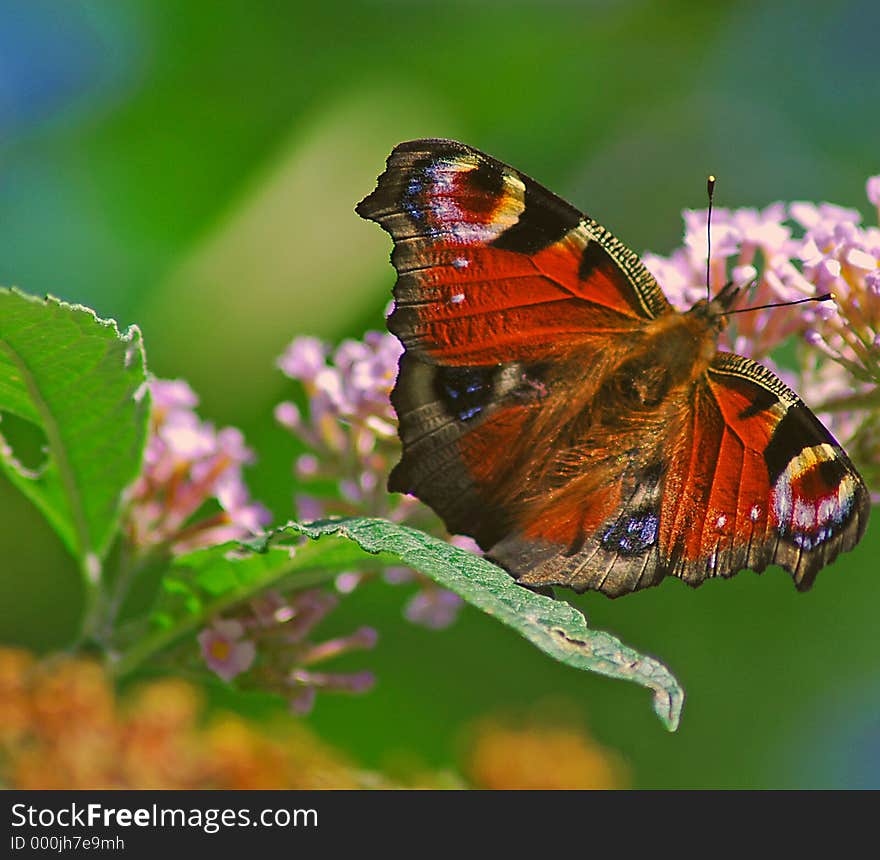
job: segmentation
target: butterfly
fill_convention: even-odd
[[[392,398],[404,453],[388,479],[389,490],[415,495],[438,513],[451,532],[472,536],[489,557],[525,586],[596,590],[614,598],[676,576],[692,586],[748,568],[759,573],[772,563],[790,571],[798,590],[809,590],[819,570],[861,540],[871,503],[864,482],[842,448],[804,403],[772,372],[750,359],[719,350],[717,341],[737,292],[730,285],[683,313],[673,308],[644,264],[608,230],[524,174],[474,148],[454,141],[425,139],[401,143],[392,152],[375,190],[357,206],[358,215],[376,222],[393,237],[392,262],[398,274],[388,328],[404,345]]]

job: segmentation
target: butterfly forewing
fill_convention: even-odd
[[[491,364],[507,360],[546,360],[548,348],[558,351],[582,345],[586,338],[623,334],[643,320],[670,310],[655,281],[634,255],[605,230],[528,177],[478,151],[455,142],[427,140],[400,144],[392,153],[376,190],[358,205],[358,214],[378,222],[396,240],[392,260],[399,274],[389,326],[409,350],[417,352],[423,360],[455,364]]]

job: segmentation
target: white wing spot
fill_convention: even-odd
[[[792,520],[795,527],[801,530],[811,530],[815,525],[816,510],[815,506],[808,501],[799,498],[795,500]]]
[[[459,304],[465,300],[465,295],[462,293],[459,293],[452,295],[450,301],[454,304]]]
[[[719,528],[723,528],[727,521],[726,515],[722,514],[717,517],[716,526]]]
[[[460,257],[453,259],[452,264],[455,268],[460,270],[469,267],[469,260]]]
[[[761,512],[759,505],[754,505],[751,509],[750,513],[750,517],[752,521],[756,521],[760,518]]]

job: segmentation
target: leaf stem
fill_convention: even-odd
[[[81,625],[73,647],[76,650],[91,641],[99,639],[106,600],[106,595],[102,580],[102,566],[96,555],[88,554],[81,562],[82,580],[85,593]]]

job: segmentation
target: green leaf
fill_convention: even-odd
[[[136,478],[140,468],[149,412],[143,351],[139,331],[133,327],[121,335],[114,321],[100,320],[92,310],[49,297],[44,300],[0,287],[0,408],[40,428],[46,439],[46,461],[33,471],[19,463],[7,442],[0,435],[0,469],[39,508],[77,559],[92,586],[99,579],[102,561],[111,544],[118,524],[122,491]]]
[[[307,525],[289,524],[288,529],[314,539],[336,534],[355,542],[369,553],[382,553],[421,572],[481,610],[514,629],[550,656],[573,667],[636,682],[652,690],[654,710],[670,731],[677,729],[685,693],[667,668],[657,661],[638,653],[607,633],[590,629],[583,614],[566,602],[537,594],[519,585],[503,570],[480,557],[457,548],[417,530],[378,519],[346,518],[318,522]]]

